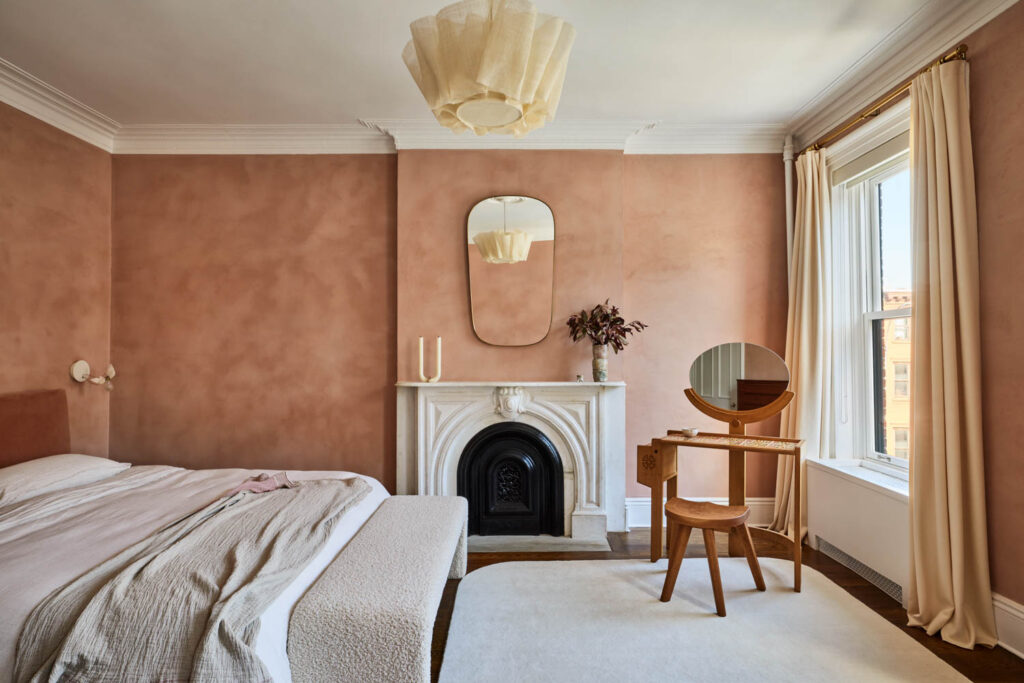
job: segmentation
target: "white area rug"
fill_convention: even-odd
[[[610,547],[606,539],[574,539],[570,537],[556,537],[548,535],[527,536],[517,535],[499,535],[485,536],[473,535],[468,538],[468,552],[557,552],[610,551]]]
[[[685,559],[671,603],[659,602],[667,560],[652,564],[644,560],[511,562],[491,565],[468,574],[459,585],[440,676],[441,682],[554,681],[827,681],[831,683],[893,681],[962,681],[967,680],[936,656],[813,569],[804,568],[803,593],[792,592],[792,563],[784,560],[761,559],[768,592],[757,593],[744,558],[720,558],[728,617],[716,616],[707,565],[703,558]]]

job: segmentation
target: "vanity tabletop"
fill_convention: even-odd
[[[670,431],[668,435],[651,440],[665,444],[705,448],[732,449],[742,449],[747,451],[786,454],[797,453],[804,440],[769,436],[765,437],[742,435],[736,435],[702,432],[692,437],[688,437],[676,431]]]

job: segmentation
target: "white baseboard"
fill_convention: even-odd
[[[651,524],[651,499],[647,497],[627,497],[625,501],[626,507],[626,528],[649,528]],[[761,498],[746,498],[746,504],[751,508],[750,525],[766,525],[771,523],[774,515],[774,498],[769,497]],[[728,504],[727,498],[687,497],[688,500],[707,501],[724,505]]]
[[[993,604],[997,630],[1000,646],[1019,657],[1024,658],[1024,606],[1004,596],[993,593]]]

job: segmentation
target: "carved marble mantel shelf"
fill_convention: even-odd
[[[603,538],[608,531],[625,531],[625,382],[456,381],[452,382],[397,382],[397,489],[400,494],[457,495],[458,462],[468,441],[482,429],[496,423],[512,421],[528,424],[543,432],[555,446],[563,465],[566,534],[576,538]]]

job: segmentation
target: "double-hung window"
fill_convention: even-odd
[[[912,281],[909,152],[895,140],[887,143],[883,160],[876,153],[872,165],[857,170],[842,169],[833,175],[833,241],[834,331],[833,340],[835,452],[837,457],[860,457],[885,469],[894,468],[899,471],[908,466],[912,439],[910,400]]]

